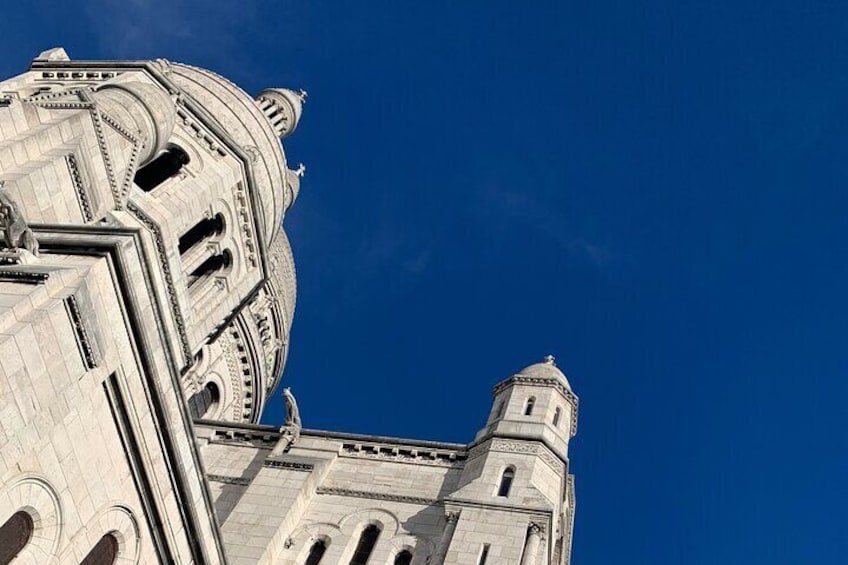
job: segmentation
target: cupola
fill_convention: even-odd
[[[307,96],[306,91],[300,90],[296,92],[292,90],[283,88],[263,90],[256,98],[256,102],[270,123],[278,137],[282,139],[288,137],[296,128],[302,113],[302,108]]]

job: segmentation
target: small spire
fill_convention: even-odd
[[[554,356],[549,354],[544,357],[543,362],[550,365],[556,366],[555,360]]]

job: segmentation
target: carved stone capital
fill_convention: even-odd
[[[449,511],[444,514],[447,524],[455,524],[458,522],[460,515],[460,511]]]
[[[539,538],[543,538],[546,531],[545,525],[540,523],[534,522],[530,522],[528,529],[528,534],[531,536],[538,536]]]

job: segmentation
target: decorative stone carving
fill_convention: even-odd
[[[4,189],[4,181],[0,181],[0,227],[3,231],[5,250],[14,251],[24,249],[36,256],[39,254],[39,245],[32,231],[27,224],[18,205]]]
[[[248,478],[240,477],[234,477],[222,475],[212,474],[208,474],[207,477],[210,481],[233,485],[246,486],[250,484],[250,480]]]
[[[333,487],[319,487],[316,491],[317,494],[362,498],[398,502],[402,502],[425,505],[431,505],[440,504],[437,499],[426,498],[387,493],[381,493],[370,491],[351,489]]]
[[[284,387],[282,393],[286,407],[286,416],[284,426],[280,429],[281,435],[289,441],[286,447],[286,452],[299,438],[302,426],[300,415],[296,400],[291,392],[290,387]]]
[[[457,467],[462,465],[468,455],[461,452],[411,448],[392,445],[368,444],[356,444],[344,443],[341,449],[340,455],[349,457],[392,460],[403,463],[422,465]]]
[[[285,387],[282,392],[286,407],[286,411],[285,426],[295,426],[299,428],[301,427],[301,420],[296,400],[289,387]]]

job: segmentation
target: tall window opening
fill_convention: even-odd
[[[529,416],[532,415],[534,409],[536,398],[531,396],[526,402],[524,413],[525,416]]]
[[[353,556],[349,565],[366,565],[367,562],[375,546],[381,530],[375,525],[372,524],[365,528],[362,533]]]
[[[190,398],[188,403],[190,412],[193,418],[205,418],[213,415],[220,401],[220,392],[218,386],[213,382],[208,382],[202,390],[196,393]]]
[[[319,565],[326,551],[327,547],[326,541],[321,540],[317,540],[312,546],[305,562],[305,565]]]
[[[14,558],[22,551],[32,538],[34,530],[34,523],[30,514],[24,511],[18,511],[9,518],[0,528],[0,564],[5,565],[11,563]]]
[[[190,162],[188,154],[181,148],[175,145],[172,145],[167,148],[155,158],[137,171],[134,179],[136,184],[145,192],[149,192],[170,178],[178,174],[182,168]]]
[[[404,550],[397,554],[394,561],[394,565],[410,565],[413,557],[411,552],[407,550]]]
[[[224,230],[224,219],[221,214],[217,214],[212,218],[205,218],[199,222],[180,237],[178,245],[180,254],[182,255],[205,240],[214,236],[221,234]]]
[[[553,418],[553,424],[556,428],[559,424],[559,423],[561,415],[561,409],[560,407],[556,407],[555,412]]]
[[[209,257],[206,259],[188,275],[188,287],[190,288],[200,281],[228,268],[232,263],[232,256],[229,250],[224,250],[223,252]]]
[[[117,559],[119,548],[119,543],[117,539],[113,534],[109,533],[102,537],[83,560],[80,565],[113,565]]]
[[[481,550],[480,556],[478,561],[478,565],[485,565],[487,560],[490,548],[490,544],[484,544]]]
[[[502,475],[497,495],[501,497],[508,497],[515,474],[515,470],[513,467],[509,467],[505,469]]]

